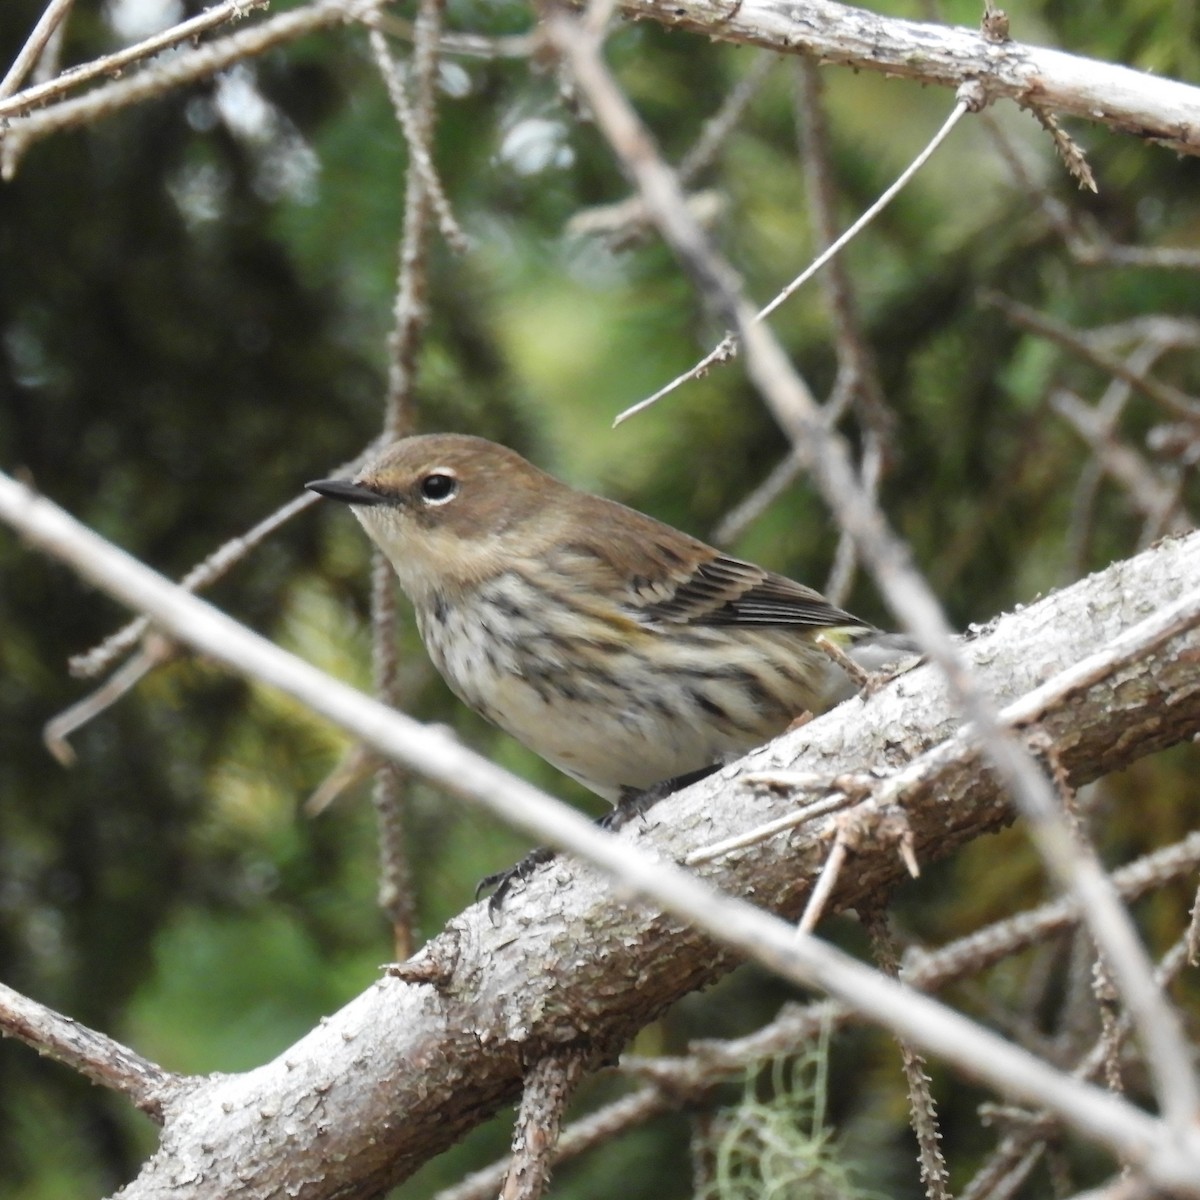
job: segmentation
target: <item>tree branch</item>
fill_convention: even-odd
[[[780,52],[809,54],[819,61],[954,88],[973,80],[981,83],[990,99],[1008,98],[1025,107],[1036,106],[1103,124],[1114,130],[1161,142],[1180,153],[1200,154],[1200,89],[1121,66],[1009,40],[996,41],[975,30],[893,18],[825,0],[620,0],[623,14],[719,39],[754,45]]]
[[[316,671],[151,572],[6,476],[0,475],[0,518],[107,590],[142,608],[174,636],[290,694],[463,797],[473,798],[539,838],[586,856],[654,906],[615,903],[610,884],[576,863],[561,859],[511,900],[497,928],[479,905],[468,910],[423,952],[453,965],[444,989],[384,978],[271,1063],[245,1074],[206,1079],[166,1106],[162,1147],[124,1195],[153,1196],[171,1179],[177,1197],[211,1196],[236,1180],[239,1195],[371,1196],[398,1181],[518,1092],[525,1063],[571,1047],[593,1063],[610,1056],[641,1026],[689,990],[707,984],[749,953],[791,980],[817,986],[1009,1096],[1041,1104],[1161,1184],[1191,1195],[1200,1176],[1200,1147],[1169,1137],[1160,1122],[1126,1102],[1074,1081],[933,1001],[918,997],[812,938],[800,938],[761,909],[792,917],[800,910],[824,859],[831,817],[705,866],[703,878],[762,907],[725,896],[669,865],[693,846],[778,816],[790,802],[785,796],[746,794],[741,774],[797,766],[825,773],[894,768],[959,733],[961,724],[936,674],[924,668],[904,675],[867,700],[853,700],[655,809],[650,821],[613,838],[464,748]],[[1035,708],[1038,726],[1073,785],[1191,736],[1200,728],[1200,637],[1194,627],[1164,636],[1155,606],[1185,610],[1200,585],[1200,535],[1172,541],[1007,617],[963,648],[999,702],[1014,701],[1114,639],[1133,640],[1142,618],[1157,652],[1140,654],[1129,644],[1106,671],[1088,670]],[[892,800],[903,807],[918,853],[928,862],[1012,818],[994,777],[972,760],[966,737],[962,753],[914,779]],[[897,885],[907,873],[891,845],[865,843],[839,882],[833,907],[845,907]]]
[[[125,1094],[135,1106],[161,1123],[163,1106],[168,1097],[181,1091],[188,1083],[187,1078],[166,1071],[112,1039],[5,986],[0,983],[0,1034],[16,1038],[51,1058],[74,1068],[93,1082]]]

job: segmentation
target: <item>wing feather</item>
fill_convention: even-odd
[[[601,570],[596,582],[603,591],[603,577],[614,590],[625,590],[627,615],[644,624],[716,626],[872,629],[870,625],[828,602],[818,591],[748,562],[727,555],[644,514],[601,498],[579,494],[573,514],[600,531],[615,524],[628,535],[621,538],[561,539],[554,548],[569,559],[586,561],[592,571]]]
[[[865,622],[834,606],[813,589],[749,563],[718,554],[683,577],[647,581],[638,591],[638,616],[646,621],[713,626],[799,626],[821,628],[848,626],[867,627]]]

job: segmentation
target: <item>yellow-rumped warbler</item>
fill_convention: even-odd
[[[614,804],[665,782],[694,777],[778,735],[800,714],[821,712],[856,690],[847,675],[814,642],[822,633],[867,668],[884,666],[913,650],[834,606],[812,589],[733,557],[635,510],[564,485],[504,446],[471,436],[435,434],[400,440],[353,481],[315,480],[307,488],[346,503],[395,568],[433,662],[459,699],[564,772]]]

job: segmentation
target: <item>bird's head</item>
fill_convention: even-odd
[[[436,434],[402,438],[352,480],[318,480],[305,487],[325,497],[349,504],[365,530],[391,561],[406,592],[416,601],[431,591],[470,585],[503,569],[518,546],[527,545],[532,534],[553,527],[575,493],[507,448],[478,437],[453,434]]]

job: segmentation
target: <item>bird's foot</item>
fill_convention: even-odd
[[[713,765],[661,781],[646,789],[624,788],[615,807],[597,819],[595,823],[607,832],[615,833],[636,817],[640,817],[661,800],[681,789],[701,780],[719,769],[720,764]],[[540,866],[556,858],[556,851],[549,847],[538,847],[531,851],[514,866],[486,877],[478,883],[475,896],[477,902],[488,889],[494,889],[488,901],[489,916],[493,922],[497,921],[506,898],[516,884],[524,884]]]
[[[549,847],[538,847],[525,855],[519,862],[503,871],[492,874],[480,880],[476,888],[475,897],[476,901],[489,889],[494,889],[488,901],[489,916],[495,923],[497,919],[505,899],[515,884],[524,884],[539,866],[552,860],[556,855],[555,850]]]
[[[597,824],[606,831],[615,832],[622,828],[633,818],[642,816],[660,801],[680,790],[702,780],[717,771],[724,764],[714,763],[703,768],[663,780],[644,789],[624,788],[615,808],[598,819]]]

